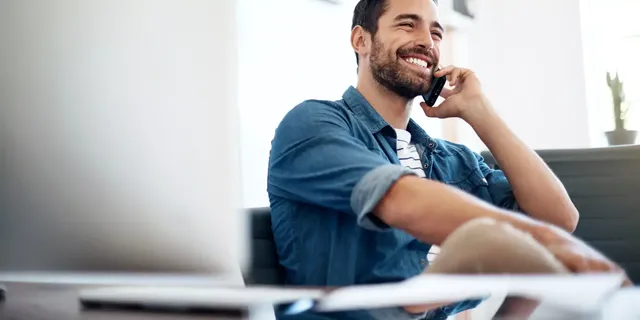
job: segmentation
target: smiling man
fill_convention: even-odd
[[[439,21],[436,2],[430,0],[361,0],[355,7],[351,40],[358,64],[358,85],[347,89],[340,101],[308,100],[293,108],[280,123],[273,140],[269,164],[268,187],[272,213],[273,230],[281,264],[285,268],[287,284],[307,286],[339,286],[400,281],[424,273],[511,273],[622,272],[617,265],[571,235],[578,221],[578,213],[562,185],[541,159],[516,136],[495,112],[472,71],[450,65],[437,71],[444,31]],[[447,78],[451,88],[442,91],[443,102],[437,108],[421,104],[426,116],[441,118],[458,117],[470,125],[495,156],[502,170],[490,169],[480,156],[462,145],[432,138],[410,118],[412,101],[430,88],[433,76]],[[478,305],[479,301],[445,301],[435,305],[415,305],[330,315],[329,318],[368,319],[440,319]],[[499,311],[501,315],[525,317],[535,309],[536,302],[508,298]],[[432,245],[441,246],[441,252],[430,266],[426,257]]]

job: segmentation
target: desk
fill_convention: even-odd
[[[169,314],[131,311],[133,312],[83,310],[77,298],[77,292],[76,288],[59,284],[27,284],[9,283],[5,285],[8,290],[6,300],[0,303],[0,319],[23,320],[147,320],[162,320],[166,319],[179,320],[197,320],[201,319],[216,320],[248,320],[248,316],[221,316],[208,314],[192,315],[186,315],[173,313]]]

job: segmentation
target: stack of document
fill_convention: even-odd
[[[314,309],[320,311],[337,311],[446,302],[488,298],[495,295],[500,296],[516,296],[530,298],[570,310],[589,312],[599,310],[611,295],[619,289],[623,281],[623,276],[614,274],[594,274],[592,275],[422,275],[400,283],[344,287],[330,292],[315,301]]]
[[[88,289],[80,291],[80,299],[85,302],[94,302],[126,304],[142,302],[147,305],[173,306],[180,308],[196,307],[201,308],[239,308],[266,305],[289,305],[287,313],[321,312],[331,312],[368,309],[460,301],[471,299],[482,299],[494,297],[515,296],[535,299],[555,309],[577,314],[591,314],[599,312],[613,295],[618,292],[624,279],[623,275],[611,274],[591,274],[587,275],[423,275],[396,283],[348,286],[335,288],[260,287],[215,286],[211,287],[170,286],[160,287],[137,286],[127,287],[107,287],[96,289]]]

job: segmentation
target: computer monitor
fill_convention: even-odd
[[[21,0],[0,2],[0,182],[0,283],[4,275],[22,273],[121,273],[218,275],[246,269],[248,262],[246,219],[240,206],[239,129],[236,104],[237,84],[235,0],[177,1],[172,0],[54,1]]]

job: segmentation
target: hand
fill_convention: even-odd
[[[481,90],[480,82],[472,71],[468,69],[458,68],[454,66],[448,66],[437,71],[434,75],[436,77],[446,76],[449,83],[453,89],[443,88],[440,95],[446,100],[436,107],[430,107],[423,102],[420,104],[425,113],[428,117],[443,118],[457,117],[466,120],[469,114],[476,111],[482,111],[483,108],[489,106]]]
[[[633,284],[630,279],[626,276],[626,272],[619,266],[604,255],[569,233],[555,226],[546,226],[542,232],[533,236],[544,246],[561,262],[571,271],[575,273],[617,273],[624,274],[625,278],[623,286],[632,286]]]

